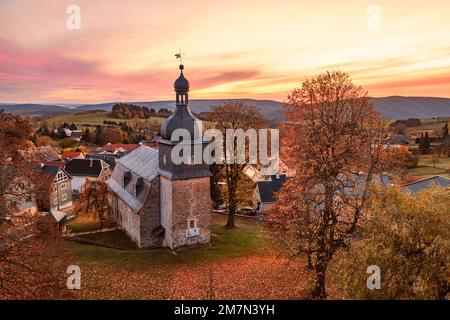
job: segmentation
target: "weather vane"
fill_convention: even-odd
[[[180,64],[182,64],[182,57],[184,56],[184,52],[183,54],[179,48],[179,52],[175,54],[176,59],[179,59],[180,60]]]

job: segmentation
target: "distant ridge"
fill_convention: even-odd
[[[420,97],[413,97],[391,96],[392,97],[371,98],[372,103],[381,115],[386,118],[397,119],[420,118],[445,117],[450,117],[450,98]],[[54,105],[30,104],[10,104],[0,103],[0,109],[13,113],[30,116],[38,116],[59,115],[96,110],[111,111],[113,105],[119,102],[108,102],[110,103],[90,104],[82,105],[78,104]],[[195,99],[190,101],[191,110],[196,113],[206,112],[211,110],[215,106],[220,105],[228,101],[240,102],[256,109],[270,120],[281,120],[285,119],[282,103],[277,101],[271,100],[243,99]],[[174,111],[175,103],[171,100],[164,101],[126,102],[134,104],[156,109],[167,108]]]

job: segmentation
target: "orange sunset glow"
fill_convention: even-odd
[[[184,53],[183,60],[193,91],[192,98],[257,98],[283,101],[290,90],[299,85],[302,79],[327,70],[341,70],[349,73],[357,84],[361,85],[374,97],[396,95],[450,97],[450,2],[446,0],[413,0],[403,3],[384,0],[369,1],[349,0],[343,1],[257,0],[239,1],[161,0],[97,1],[79,0],[0,0],[0,102],[67,103],[90,103],[112,101],[143,101],[173,99],[172,82],[179,72],[174,54],[180,50]],[[81,27],[75,30],[67,29],[66,22],[70,14],[66,13],[68,5],[76,5],[80,7]],[[373,4],[379,8],[379,25],[375,27],[368,22],[373,13],[369,9]]]

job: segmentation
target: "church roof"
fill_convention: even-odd
[[[177,129],[186,129],[190,134],[192,140],[200,140],[203,133],[202,126],[202,122],[192,114],[189,108],[187,96],[190,87],[189,82],[185,77],[183,73],[184,66],[180,64],[180,75],[174,84],[175,90],[177,95],[176,110],[171,116],[164,121],[161,127],[161,138],[167,141],[171,141],[173,132]],[[185,96],[185,99],[178,100],[178,96]]]
[[[181,72],[179,78],[176,79],[174,83],[174,88],[176,92],[181,92],[179,93],[188,92],[190,88],[190,86],[189,81],[185,78],[183,72],[184,66],[181,64],[179,68],[180,68]]]
[[[121,158],[116,160],[116,166],[111,176],[107,181],[108,187],[130,208],[137,213],[142,209],[146,200],[149,189],[153,179],[159,175],[159,154],[158,150],[144,146],[142,146]],[[142,192],[135,194],[135,188],[140,178],[144,180]],[[129,176],[129,181],[125,186],[123,180],[125,176]]]
[[[150,182],[159,174],[159,153],[156,149],[145,146],[141,146],[124,157],[123,157],[116,160],[116,164],[120,164],[124,167],[128,169],[135,174]]]

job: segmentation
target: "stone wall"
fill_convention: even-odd
[[[140,213],[141,218],[140,223],[141,228],[140,231],[140,247],[145,248],[154,247],[158,247],[162,246],[162,238],[153,236],[152,231],[160,225],[160,179],[158,175],[151,183],[144,206]]]
[[[210,242],[211,226],[212,202],[210,195],[210,177],[205,177],[192,179],[172,181],[161,176],[161,186],[162,224],[166,230],[163,245],[172,248]],[[194,237],[187,237],[186,233],[189,228],[189,222],[192,218],[195,222],[195,226],[199,229],[199,235]]]
[[[119,223],[121,227],[125,230],[132,240],[136,243],[138,247],[141,247],[140,234],[140,216],[132,211],[119,197],[118,200],[117,206],[119,218]]]

